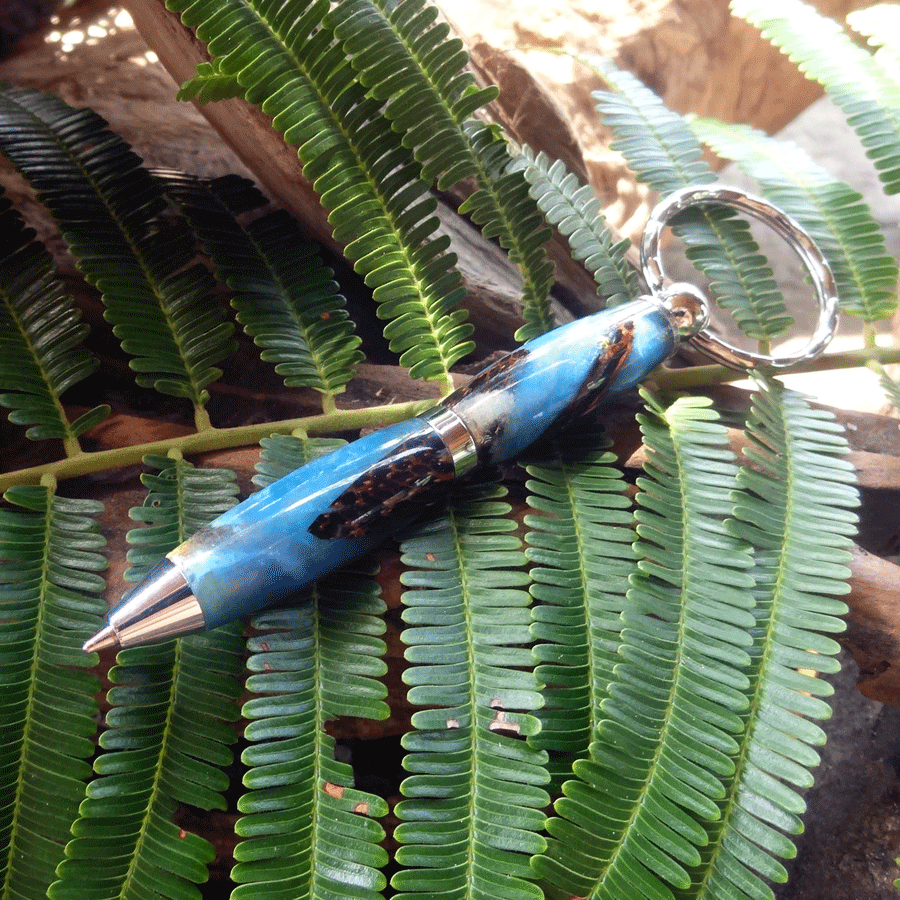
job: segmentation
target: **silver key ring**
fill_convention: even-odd
[[[742,350],[706,331],[705,325],[691,338],[706,355],[727,366],[740,369],[760,366],[772,369],[783,369],[817,357],[833,337],[837,327],[838,299],[834,277],[830,267],[816,243],[798,222],[765,200],[735,189],[721,186],[683,188],[674,192],[658,204],[651,213],[644,231],[641,250],[642,271],[651,295],[663,302],[671,293],[672,287],[666,288],[667,279],[660,254],[660,241],[668,222],[679,213],[694,206],[725,206],[751,217],[770,227],[791,247],[809,272],[817,298],[819,311],[817,326],[808,343],[793,355],[779,357]],[[694,287],[692,294],[701,296],[707,308],[704,312],[708,315],[709,301]]]

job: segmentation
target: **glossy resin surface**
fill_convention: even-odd
[[[455,476],[453,457],[436,429],[417,417],[368,435],[296,470],[224,514],[168,555],[183,573],[203,611],[208,629],[267,606],[377,545],[387,535],[413,520]],[[551,427],[594,410],[602,402],[633,387],[673,351],[674,328],[667,314],[651,301],[640,300],[569,323],[529,342],[476,376],[468,387],[448,397],[442,404],[457,414],[473,437],[481,463],[499,462],[517,454]]]
[[[202,609],[208,629],[265,607],[379,544],[392,530],[408,523],[422,510],[417,501],[434,493],[435,487],[454,477],[451,456],[434,430],[418,417],[375,432],[315,460],[256,493],[215,520],[167,556],[181,569]]]
[[[476,376],[467,388],[457,392],[442,402],[457,413],[470,429],[483,462],[499,462],[515,456],[547,430],[576,417],[590,414],[609,398],[631,389],[674,351],[675,329],[667,313],[651,300],[638,300],[576,320],[530,341]]]

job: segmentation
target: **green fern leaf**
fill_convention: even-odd
[[[101,625],[104,605],[100,597],[105,582],[99,574],[107,565],[100,551],[104,542],[94,517],[103,508],[99,502],[61,498],[44,486],[10,488],[5,495],[6,501],[22,509],[0,509],[0,616],[4,640],[0,644],[0,701],[3,711],[0,732],[0,894],[5,897],[42,897],[54,877],[91,768],[85,760],[93,754],[98,680],[82,669],[97,662],[96,655],[81,652],[81,643]]]
[[[623,493],[624,481],[599,427],[555,443],[551,449],[543,448],[541,461],[527,464],[530,513],[524,523],[533,530],[526,535],[526,556],[533,563],[531,593],[534,599],[532,634],[537,643],[533,651],[540,663],[535,672],[545,687],[545,705],[536,713],[543,726],[528,742],[550,753],[550,767],[555,791],[570,774],[573,761],[585,756],[601,712],[600,707],[616,664],[627,581],[634,564],[631,502]]]
[[[212,294],[213,280],[204,266],[188,266],[194,255],[194,240],[184,222],[153,225],[164,204],[161,185],[142,167],[138,158],[107,126],[106,121],[88,109],[75,110],[53,96],[29,89],[0,86],[0,148],[26,177],[55,218],[84,276],[102,292],[107,316],[125,351],[135,357],[130,363],[140,385],[151,386],[164,393],[188,398],[194,405],[200,422],[206,414],[199,412],[208,399],[207,386],[222,374],[214,365],[233,351],[232,326]]]
[[[639,417],[648,455],[645,478],[639,479],[637,552],[640,557],[624,609],[619,662],[609,687],[589,759],[574,763],[575,780],[567,782],[547,830],[552,838],[546,853],[532,860],[538,875],[549,883],[548,897],[622,898],[626,896],[673,897],[672,889],[687,889],[707,836],[703,821],[716,819],[727,780],[735,769],[732,759],[746,706],[749,631],[753,625],[749,548],[725,532],[722,518],[730,512],[737,471],[724,429],[705,399],[683,398],[665,410],[652,400],[653,414]]]
[[[305,171],[327,209],[336,240],[346,242],[345,253],[373,291],[380,317],[390,320],[384,334],[414,377],[449,380],[449,368],[472,349],[466,311],[457,307],[465,294],[454,255],[447,252],[449,237],[432,238],[438,226],[433,198],[417,164],[381,112],[381,104],[368,96],[324,19],[330,5],[324,0],[213,0],[173,0],[169,4],[208,46],[218,72],[238,77],[248,101],[259,106],[289,143],[298,145]]]
[[[96,778],[90,783],[63,862],[49,894],[54,900],[91,898],[199,898],[195,884],[204,881],[214,852],[207,840],[179,830],[171,820],[180,802],[205,809],[226,807],[222,794],[229,781],[222,769],[232,761],[229,746],[237,737],[229,723],[239,718],[236,698],[240,695],[243,646],[240,623],[173,641],[121,651],[110,675],[108,726],[99,741],[105,752],[95,761]],[[224,470],[196,469],[181,458],[148,457],[147,462],[162,471],[143,477],[151,490],[144,505],[131,511],[134,519],[149,526],[130,533],[136,549],[128,557],[136,564],[128,574],[137,578],[194,530],[234,504],[237,491],[232,473]]]
[[[289,387],[310,387],[330,398],[343,391],[353,374],[353,366],[364,358],[358,349],[361,339],[353,334],[353,324],[347,314],[332,271],[323,265],[316,245],[305,237],[296,221],[284,210],[268,213],[243,226],[235,217],[267,203],[251,182],[233,175],[207,182],[172,172],[165,177],[167,190],[189,220],[222,279],[237,294],[231,301],[245,330],[263,350],[261,358],[272,363]]]
[[[534,154],[529,148],[525,148],[513,165],[522,169],[530,186],[530,192],[549,223],[555,226],[568,241],[573,257],[584,264],[597,283],[599,295],[606,298],[607,305],[612,306],[634,299],[639,294],[637,274],[625,258],[631,243],[626,239],[617,241],[605,225],[599,202],[589,186],[579,184],[574,175],[567,172],[561,161],[550,162],[545,153]]]
[[[177,99],[186,101],[193,100],[201,104],[244,96],[244,90],[235,76],[223,74],[214,63],[204,62],[197,65],[197,75],[182,84],[177,94]]]
[[[460,40],[448,40],[449,26],[443,22],[435,24],[438,8],[419,0],[342,0],[328,17],[371,96],[387,101],[384,112],[423,167],[423,177],[435,180],[442,191],[463,178],[474,177],[475,190],[459,209],[482,227],[486,236],[495,237],[522,274],[525,324],[515,337],[524,341],[553,327],[549,296],[555,272],[544,248],[551,235],[530,198],[520,174],[508,172],[509,152],[505,141],[495,129],[467,117],[498,95],[495,87],[476,89],[473,76],[466,70],[467,56]]]
[[[840,24],[799,0],[731,0],[732,13],[753,25],[796,64],[805,75],[821,83],[845,114],[850,125],[855,129],[880,175],[886,194],[900,193],[900,157],[897,152],[900,141],[900,86],[895,75],[892,79],[867,50],[859,46]]]
[[[773,139],[752,128],[702,119],[691,122],[695,133],[719,155],[734,160],[759,182],[769,199],[803,224],[831,264],[837,283],[841,309],[868,322],[874,322],[892,315],[897,303],[898,262],[886,252],[883,233],[862,196],[845,183],[836,180],[796,145]]]
[[[730,899],[738,889],[749,896],[769,895],[761,876],[783,882],[788,875],[776,858],[793,857],[795,849],[783,832],[800,832],[804,803],[794,788],[812,785],[810,770],[820,761],[814,747],[825,742],[824,732],[808,718],[828,718],[831,686],[809,672],[834,673],[840,666],[834,657],[840,646],[826,634],[843,631],[844,604],[833,597],[849,592],[849,549],[856,527],[857,493],[852,465],[838,456],[848,450],[841,428],[827,412],[815,408],[771,379],[760,380],[747,429],[751,443],[738,479],[745,490],[736,496],[735,517],[729,531],[754,545],[757,608],[749,711],[736,760],[736,774],[722,807],[723,817],[707,851],[704,897]]]
[[[293,898],[377,898],[386,881],[379,871],[388,858],[377,843],[384,838],[383,828],[371,819],[388,813],[384,800],[354,788],[351,767],[334,759],[334,739],[325,732],[325,722],[339,715],[385,718],[388,713],[380,676],[384,674],[383,603],[379,598],[377,582],[356,565],[319,582],[289,608],[275,609],[253,619],[254,628],[264,633],[250,639],[248,690],[258,695],[244,704],[243,713],[250,720],[244,735],[251,743],[242,756],[248,770],[244,780],[249,790],[238,802],[244,816],[237,824],[237,833],[245,839],[236,847],[233,879],[243,884],[232,895],[234,899],[288,891]],[[264,448],[254,481],[262,487],[344,442],[329,439],[312,440],[275,434],[262,442]]]
[[[401,822],[394,834],[401,843],[395,859],[407,868],[394,877],[392,885],[409,900],[423,900],[439,895],[467,898],[501,896],[508,900],[539,898],[541,893],[529,880],[528,855],[543,848],[544,805],[548,804],[546,756],[518,738],[536,733],[540,722],[530,713],[541,703],[530,650],[527,580],[520,540],[509,533],[515,526],[500,488],[484,490],[478,498],[453,502],[447,523],[427,529],[403,543],[403,561],[412,568],[403,574],[406,655],[411,667],[404,673],[411,703],[428,707],[413,714],[414,731],[403,737],[409,776],[400,788],[407,798],[395,808]]]
[[[468,215],[480,226],[485,237],[496,238],[502,247],[507,250],[511,261],[518,266],[523,278],[523,324],[514,335],[517,341],[526,341],[556,327],[550,302],[550,292],[555,276],[554,266],[547,256],[545,245],[552,234],[528,190],[528,185],[521,173],[510,168],[510,157],[507,145],[495,129],[479,121],[471,121],[465,125],[465,130],[480,161],[475,190],[460,206],[460,212]]]
[[[418,0],[341,0],[329,14],[328,23],[342,42],[360,80],[377,100],[386,101],[384,114],[404,136],[404,141],[422,165],[423,176],[444,190],[476,172],[476,159],[460,126],[468,116],[497,96],[498,90],[494,87],[477,90],[472,74],[465,69],[469,58],[460,39],[447,39],[450,29],[445,22],[435,23],[439,9]]]
[[[87,350],[78,347],[89,328],[81,322],[80,313],[55,276],[52,259],[5,197],[0,198],[0,354],[0,403],[13,411],[9,415],[10,422],[31,426],[25,434],[31,439],[60,438],[77,450],[77,437],[109,414],[109,406],[99,406],[70,423],[60,397],[70,387],[87,377],[99,363]]]
[[[861,9],[854,10],[848,14],[846,20],[851,29],[866,38],[870,46],[876,48],[873,59],[879,66],[887,79],[896,81],[900,70],[900,42],[897,37],[900,33],[900,11],[895,3],[884,2]]]
[[[899,413],[900,411],[900,382],[890,377],[883,368],[879,373],[879,380],[882,388],[889,401]]]
[[[595,92],[603,122],[615,132],[615,139],[611,146],[621,152],[638,177],[663,195],[683,187],[708,183],[715,177],[702,158],[702,147],[683,118],[667,108],[657,96],[632,75],[618,70],[605,60],[592,58],[587,63],[616,92]],[[737,325],[751,338],[767,341],[779,336],[792,324],[770,268],[753,240],[746,222],[733,218],[729,211],[703,208],[686,215],[674,230],[686,242],[688,258],[709,278],[711,290],[722,307],[730,310]]]

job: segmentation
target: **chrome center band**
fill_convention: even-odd
[[[420,416],[438,433],[451,455],[457,477],[462,475],[471,470],[477,464],[477,448],[472,435],[462,419],[453,411],[440,405]]]

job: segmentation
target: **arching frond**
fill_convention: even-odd
[[[390,320],[384,333],[414,377],[449,380],[449,367],[473,349],[465,311],[457,306],[465,293],[454,255],[446,252],[450,239],[432,239],[438,225],[434,201],[418,166],[380,111],[381,103],[369,97],[324,19],[329,7],[327,0],[297,0],[288,4],[270,0],[175,0],[169,4],[208,46],[218,73],[235,76],[244,88],[246,99],[273,117],[273,124],[297,150],[305,171],[327,209],[336,240],[346,242],[345,253],[373,291],[381,318]]]
[[[550,754],[549,766],[555,790],[570,775],[573,761],[586,756],[616,662],[628,578],[634,566],[631,501],[624,493],[624,480],[600,428],[588,428],[581,435],[571,435],[542,450],[541,458],[527,463],[530,514],[526,516],[526,554],[531,563],[531,594],[537,602],[532,611],[538,679],[544,684],[544,705],[536,714],[543,726],[528,742]]]
[[[213,280],[204,266],[189,266],[194,254],[194,242],[184,222],[153,226],[163,206],[162,189],[127,145],[108,129],[106,121],[88,109],[75,110],[53,96],[30,89],[0,86],[0,148],[35,188],[40,199],[53,214],[84,276],[102,292],[107,316],[138,374],[138,383],[171,395],[187,397],[199,411],[209,399],[206,387],[222,373],[214,366],[233,350],[232,327],[212,294]]]
[[[611,147],[621,152],[638,177],[663,195],[683,187],[710,183],[715,177],[702,158],[702,147],[683,118],[665,107],[661,99],[629,73],[618,70],[605,59],[592,58],[587,62],[615,93],[604,91],[594,93],[603,122],[616,134]],[[751,235],[747,223],[734,217],[726,210],[703,208],[693,213],[674,229],[686,244],[688,257],[707,277],[720,305],[731,311],[736,323],[749,336],[758,340],[769,340],[783,334],[792,322],[770,268]]]
[[[237,176],[227,176],[208,182],[174,172],[165,177],[166,189],[186,215],[222,279],[235,293],[232,304],[238,312],[238,321],[262,349],[262,359],[272,362],[288,387],[310,387],[330,398],[343,391],[362,355],[358,348],[361,342],[344,308],[345,301],[333,279],[333,272],[322,263],[316,244],[305,237],[297,222],[284,210],[270,212],[245,225],[235,217],[264,205],[267,200],[250,182]]]
[[[735,770],[732,758],[746,705],[749,630],[755,623],[748,547],[725,531],[723,520],[730,510],[737,471],[724,428],[705,399],[683,398],[665,410],[654,401],[652,414],[639,417],[648,455],[645,477],[639,479],[637,552],[639,573],[633,576],[624,611],[619,663],[605,699],[590,758],[574,763],[575,780],[567,782],[548,827],[552,839],[545,854],[532,861],[539,876],[549,882],[548,897],[619,898],[638,895],[663,898],[691,885],[691,870],[701,862],[700,849],[707,843],[706,821],[717,819],[725,782]]]
[[[761,379],[746,430],[751,441],[738,479],[745,490],[737,496],[731,532],[754,546],[757,610],[752,655],[750,705],[739,750],[735,755],[736,773],[722,807],[722,821],[712,833],[698,896],[727,900],[739,890],[748,896],[769,896],[764,879],[786,880],[787,874],[777,859],[794,856],[794,846],[783,832],[799,833],[804,802],[796,789],[810,786],[819,757],[814,747],[825,742],[824,732],[808,719],[831,716],[826,698],[832,693],[831,685],[814,674],[837,672],[839,645],[826,634],[843,631],[846,605],[833,597],[848,593],[850,546],[856,527],[855,507],[858,503],[853,466],[839,456],[848,450],[842,428],[827,411],[812,408],[803,397],[786,390],[775,380]]]
[[[699,119],[691,122],[694,132],[719,155],[734,160],[760,183],[766,196],[777,206],[793,216],[805,227],[829,261],[836,279],[841,310],[872,322],[891,316],[897,304],[898,262],[886,252],[884,236],[862,196],[847,184],[835,179],[796,145],[771,138],[750,127]]]
[[[423,167],[424,178],[435,180],[439,189],[446,189],[463,178],[473,177],[475,190],[459,209],[483,228],[485,236],[496,238],[522,274],[525,324],[515,337],[524,341],[554,326],[548,297],[555,272],[544,248],[550,234],[529,196],[520,174],[507,171],[509,152],[502,136],[495,129],[468,117],[498,94],[495,87],[476,89],[473,76],[465,68],[467,56],[460,39],[447,39],[449,25],[437,21],[437,7],[420,0],[342,0],[328,17],[361,79],[372,95],[387,102],[383,111]]]
[[[106,561],[100,552],[104,542],[94,517],[103,509],[99,502],[61,498],[44,486],[12,488],[3,496],[20,509],[0,509],[0,616],[3,638],[0,648],[0,686],[3,692],[0,737],[0,893],[6,897],[42,897],[53,880],[91,768],[87,760],[94,751],[97,679],[83,669],[97,662],[96,655],[81,652],[81,643],[101,625],[104,605],[100,598]]]
[[[626,239],[617,241],[606,225],[599,202],[589,185],[579,185],[577,178],[567,171],[561,161],[551,162],[543,152],[536,155],[528,148],[524,148],[522,153],[512,164],[522,170],[530,186],[530,192],[549,223],[553,225],[567,238],[573,257],[584,264],[598,284],[597,292],[611,306],[634,299],[639,294],[637,273],[625,259],[631,243]]]
[[[199,898],[196,884],[207,880],[207,865],[216,855],[208,841],[178,828],[171,820],[180,802],[204,809],[226,808],[222,793],[229,782],[223,769],[232,761],[229,746],[237,737],[229,723],[238,718],[239,676],[243,670],[241,628],[238,624],[164,643],[120,651],[110,675],[108,726],[99,739],[104,752],[95,762],[96,777],[88,786],[58,877],[49,894],[55,900],[150,898]],[[232,472],[197,469],[184,460],[149,456],[148,463],[162,471],[144,477],[150,491],[144,505],[132,511],[134,519],[149,526],[130,533],[136,548],[130,577],[140,577],[146,567],[235,502],[236,489]]]
[[[77,447],[77,437],[109,414],[109,406],[98,406],[70,423],[60,397],[68,388],[82,380],[96,368],[99,361],[79,345],[89,329],[81,320],[81,314],[56,278],[52,259],[6,198],[0,195],[0,392],[0,403],[11,410],[10,422],[31,426],[26,433],[30,439],[59,438]]]
[[[534,733],[540,725],[531,713],[541,703],[530,650],[528,596],[521,548],[500,489],[491,489],[474,499],[455,501],[445,522],[425,530],[403,543],[403,561],[412,568],[401,577],[406,585],[403,638],[410,667],[404,674],[411,703],[429,708],[413,714],[414,730],[403,737],[409,776],[400,787],[406,798],[395,808],[401,822],[394,834],[402,844],[395,858],[406,867],[391,882],[407,900],[423,900],[443,895],[465,898],[492,896],[515,900],[541,897],[538,890],[529,880],[528,855],[542,849],[543,808],[548,803],[546,754],[531,747],[520,738]]]
[[[255,618],[252,626],[262,633],[251,638],[247,688],[256,696],[245,703],[242,711],[249,722],[244,733],[250,744],[241,757],[248,768],[244,781],[249,790],[238,803],[244,815],[236,827],[243,840],[236,849],[232,877],[241,884],[233,894],[234,899],[271,895],[272,890],[296,898],[377,898],[386,881],[380,870],[388,858],[379,844],[385,833],[374,819],[388,813],[385,800],[355,788],[351,767],[334,759],[334,739],[325,732],[326,721],[340,715],[386,718],[388,711],[380,676],[384,673],[383,602],[379,599],[377,582],[357,565],[318,583],[288,607],[270,611]],[[335,447],[335,440],[312,440],[275,434],[266,441],[255,481],[262,486]]]
[[[787,55],[808,77],[821,83],[845,114],[850,125],[855,129],[880,175],[888,194],[900,192],[900,160],[896,154],[900,142],[900,83],[878,64],[870,52],[857,44],[838,22],[822,14],[812,6],[796,0],[731,0],[732,13],[758,28],[764,36]]]

